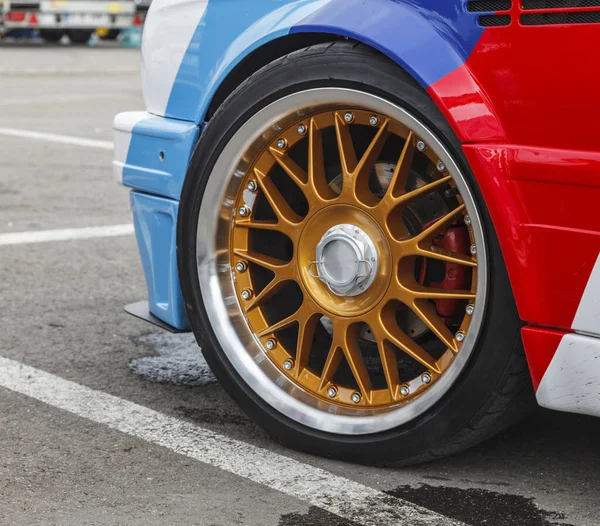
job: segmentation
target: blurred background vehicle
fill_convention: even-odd
[[[119,0],[106,2],[102,0],[0,0],[0,32],[6,36],[32,36],[34,31],[46,42],[59,42],[66,34],[72,44],[85,44],[96,31],[100,39],[116,40],[122,30],[142,27],[151,0]]]

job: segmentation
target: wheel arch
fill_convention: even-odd
[[[288,2],[276,8],[267,0],[256,0],[251,10],[228,2],[209,1],[200,16],[195,30],[175,77],[166,103],[156,104],[152,86],[164,73],[159,62],[153,63],[151,57],[169,52],[157,38],[161,31],[154,29],[156,37],[145,39],[143,52],[146,83],[146,102],[151,113],[201,124],[209,120],[218,106],[249,76],[268,63],[289,53],[321,42],[350,39],[376,50],[387,57],[404,70],[430,94],[462,142],[498,141],[503,136],[502,127],[484,90],[465,63],[483,33],[474,14],[467,11],[464,0],[421,0],[419,7],[408,1],[386,0],[310,0],[302,2]],[[158,12],[150,22],[157,26]],[[468,96],[467,108],[462,96]],[[238,8],[241,15],[234,14]]]

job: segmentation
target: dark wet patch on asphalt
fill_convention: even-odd
[[[310,506],[308,513],[291,513],[282,515],[278,523],[278,526],[361,526],[360,523],[348,520],[314,506]]]
[[[539,509],[534,503],[534,499],[521,496],[474,488],[467,489],[439,486],[435,487],[422,483],[419,487],[401,486],[387,493],[395,497],[409,501],[446,516],[474,526],[574,526],[561,522],[565,519],[565,515]]]
[[[132,360],[129,364],[129,369],[135,374],[146,380],[159,383],[166,383],[178,385],[201,386],[216,382],[215,378],[204,358],[192,334],[172,334],[166,333],[151,333],[143,335],[133,340],[136,345],[142,345],[154,351],[155,355]]]
[[[216,410],[208,408],[195,408],[182,406],[174,409],[179,415],[196,423],[209,424],[231,424],[241,426],[247,426],[253,424],[247,417],[240,413],[225,413],[221,410]]]

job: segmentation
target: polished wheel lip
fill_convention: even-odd
[[[211,326],[226,356],[237,373],[260,398],[284,415],[299,423],[321,431],[345,435],[363,435],[386,431],[412,420],[434,405],[451,387],[464,368],[475,346],[483,321],[487,295],[487,250],[480,217],[471,192],[460,169],[444,146],[428,128],[403,108],[372,94],[351,89],[330,87],[301,91],[277,100],[261,110],[240,127],[222,151],[211,172],[219,175],[208,179],[199,213],[197,235],[197,263],[200,291]],[[330,404],[309,394],[284,375],[266,355],[262,346],[250,329],[244,317],[235,292],[228,251],[230,227],[234,218],[235,197],[253,159],[283,128],[322,108],[364,107],[399,121],[419,136],[439,157],[452,177],[464,200],[478,251],[478,273],[475,308],[469,330],[454,361],[436,383],[423,393],[406,404],[375,411],[365,408],[350,409]]]

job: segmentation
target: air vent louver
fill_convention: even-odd
[[[584,7],[600,7],[600,0],[522,0],[522,7],[524,10],[541,9],[558,9]]]
[[[472,0],[467,3],[467,10],[470,12],[489,12],[504,11],[509,10],[512,6],[512,0]]]
[[[558,13],[530,14],[521,15],[521,23],[528,26],[539,25],[573,24],[591,24],[600,23],[600,11],[594,11],[590,12],[580,12]]]
[[[479,25],[486,27],[495,27],[508,26],[511,22],[511,17],[508,15],[483,15],[478,18]]]

